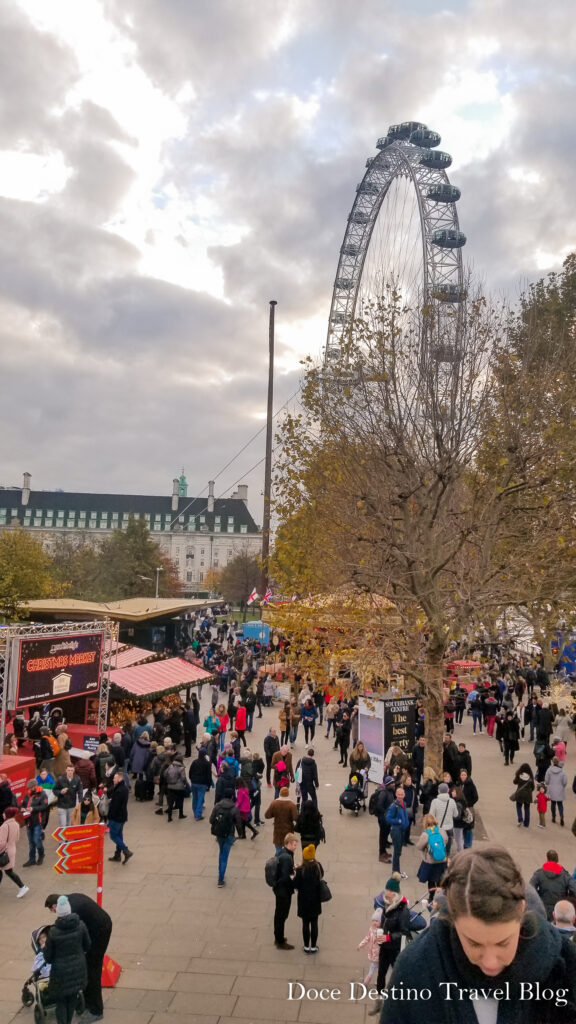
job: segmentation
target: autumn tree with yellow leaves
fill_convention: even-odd
[[[336,360],[320,367],[309,365],[303,386],[301,414],[287,417],[279,436],[281,454],[277,468],[275,509],[279,524],[274,572],[285,592],[306,593],[312,583],[323,594],[345,585],[391,602],[396,612],[372,631],[382,658],[414,683],[426,702],[431,763],[440,766],[443,725],[442,670],[448,643],[501,613],[513,596],[516,604],[530,595],[530,575],[523,574],[518,539],[543,526],[547,512],[560,501],[551,484],[574,463],[574,452],[561,454],[554,431],[547,439],[537,427],[519,438],[518,393],[527,381],[528,365],[510,349],[508,318],[478,298],[464,303],[451,320],[428,309],[416,314],[408,314],[395,294],[355,323]],[[362,626],[358,626],[357,645],[362,645]],[[514,389],[508,389],[511,370],[514,374]],[[538,381],[532,372],[529,383],[533,389]]]

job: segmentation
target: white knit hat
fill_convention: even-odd
[[[66,896],[62,895],[57,899],[56,910],[56,915],[60,917],[68,915],[72,913],[70,902]]]

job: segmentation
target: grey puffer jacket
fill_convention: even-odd
[[[187,782],[185,768],[181,761],[174,759],[167,768],[164,777],[166,788],[170,790],[179,791],[184,791],[187,787]]]
[[[546,772],[545,778],[545,782],[547,789],[547,794],[552,801],[563,801],[565,798],[565,792],[568,780],[564,769],[559,765],[551,765]]]

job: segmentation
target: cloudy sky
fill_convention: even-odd
[[[12,0],[0,8],[0,337],[2,375],[0,484],[20,485],[23,470],[32,473],[34,488],[169,494],[172,478],[185,466],[191,493],[205,493],[206,485],[262,426],[266,401],[268,301],[277,299],[277,408],[297,390],[299,360],[308,352],[317,357],[324,343],[333,281],[347,215],[367,157],[390,124],[410,118],[423,121],[442,134],[442,147],[453,155],[450,180],[461,187],[460,222],[469,239],[465,254],[491,291],[516,297],[524,283],[556,268],[576,245],[574,189],[574,62],[576,23],[566,0],[312,0]],[[224,495],[239,478],[249,484],[251,509],[260,521],[262,434],[218,477],[216,493]]]

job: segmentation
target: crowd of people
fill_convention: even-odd
[[[199,626],[195,651],[213,672],[208,709],[201,692],[168,712],[161,704],[115,731],[101,734],[95,755],[72,762],[65,722],[59,716],[38,728],[38,770],[17,807],[7,779],[0,778],[0,847],[8,855],[1,869],[17,887],[19,899],[30,891],[16,870],[16,848],[21,832],[15,818],[24,813],[29,856],[21,867],[31,868],[45,860],[44,838],[51,812],[61,825],[106,821],[113,849],[108,860],[126,865],[133,855],[124,838],[130,795],[168,824],[192,817],[195,823],[207,820],[218,849],[217,886],[224,887],[230,853],[237,840],[256,840],[265,824],[275,851],[265,870],[274,895],[274,944],[279,951],[295,949],[285,933],[295,895],[304,953],[318,953],[318,929],[323,903],[332,898],[317,851],[327,836],[319,800],[320,774],[315,750],[326,743],[343,770],[343,785],[361,794],[371,766],[370,755],[358,735],[358,700],[296,676],[295,695],[267,713],[269,725],[261,750],[252,749],[253,724],[278,697],[275,682],[260,664],[258,650],[245,651],[240,665],[225,649],[237,647],[230,632]],[[431,938],[410,941],[427,922],[409,906],[401,890],[407,875],[402,862],[408,848],[413,847],[417,880],[427,887],[427,912],[440,920],[426,935],[448,929],[458,976],[466,980],[468,947],[462,939],[496,926],[496,911],[464,913],[458,891],[465,877],[467,899],[476,876],[494,879],[508,942],[523,951],[525,910],[536,913],[567,941],[575,932],[576,882],[552,848],[527,885],[518,880],[518,868],[507,862],[505,874],[527,905],[517,898],[515,915],[500,889],[505,852],[489,855],[474,842],[479,794],[473,774],[472,753],[456,734],[469,710],[474,734],[485,730],[500,747],[504,766],[515,764],[509,778],[519,827],[530,827],[532,804],[537,806],[539,827],[564,822],[567,779],[564,764],[572,733],[571,718],[548,702],[537,681],[497,671],[469,692],[457,685],[446,700],[442,771],[438,773],[428,763],[425,708],[418,709],[416,742],[411,750],[392,745],[385,755],[382,782],[374,790],[367,805],[378,826],[378,860],[392,872],[376,901],[370,927],[359,947],[367,949],[369,962],[364,981],[382,990],[405,975],[404,958],[430,947],[432,962],[438,951]],[[53,897],[58,924],[44,958],[55,965],[66,946],[64,932],[89,965],[95,940],[77,907]],[[59,1012],[64,1024],[69,1024],[77,989],[88,990],[82,1022],[102,1019],[102,1003],[80,969],[68,987]],[[413,1018],[390,1015],[397,1011],[386,998],[378,1008],[384,1022],[409,1021]],[[514,764],[518,750],[533,742],[534,769],[527,760]],[[473,959],[474,971],[495,977],[487,962]],[[536,925],[550,945],[549,931]],[[214,790],[209,812],[206,800]],[[401,955],[403,940],[410,946]],[[549,949],[558,951],[556,938]]]

